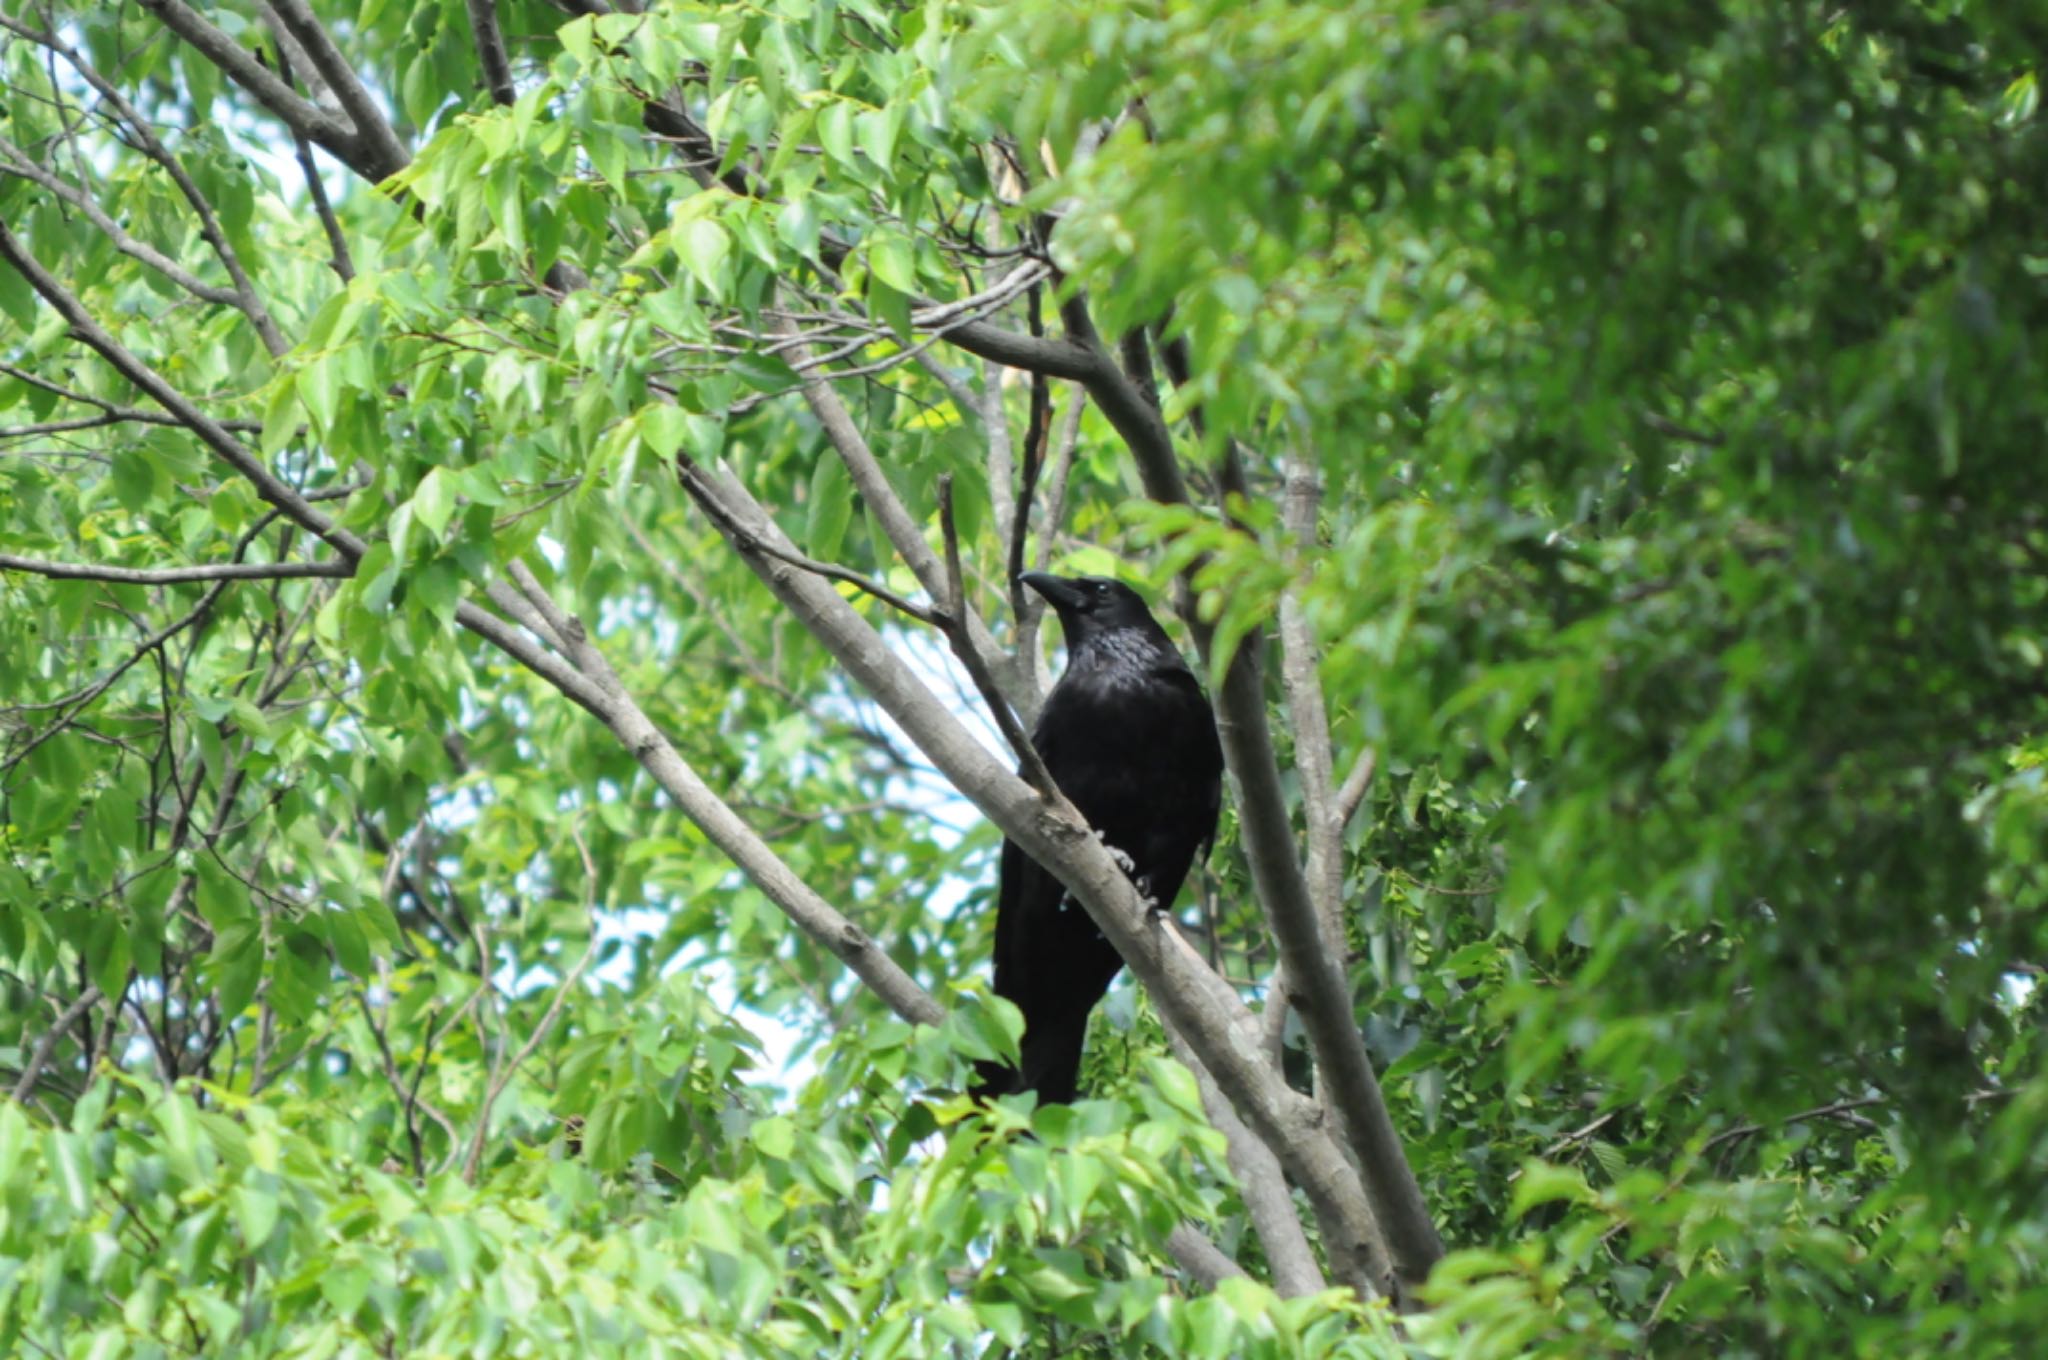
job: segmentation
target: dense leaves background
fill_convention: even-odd
[[[398,152],[313,150],[187,38],[162,3],[0,5],[0,221],[98,326],[370,545],[352,571],[257,580],[51,579],[50,561],[145,570],[331,560],[9,266],[0,284],[0,1078],[0,1346],[26,1354],[1396,1354],[2026,1354],[2047,1297],[2042,1061],[2044,606],[2048,148],[2035,93],[2048,29],[2022,6],[1974,4],[1056,4],[497,5],[517,100],[493,102],[472,12],[447,0],[279,5],[323,26],[391,122]],[[982,987],[994,836],[769,595],[675,484],[671,459],[725,460],[810,557],[919,593],[795,386],[819,347],[899,498],[937,544],[939,477],[951,473],[977,604],[1014,645],[1004,575],[1027,430],[1068,481],[1029,552],[1168,588],[1185,566],[1226,650],[1296,593],[1320,647],[1339,770],[1377,761],[1341,867],[1355,1009],[1450,1253],[1404,1339],[1355,1297],[1276,1298],[1215,1133],[1140,996],[1114,996],[1096,1025],[1091,1103],[980,1121],[951,1093],[1006,1034]],[[599,723],[453,622],[466,586],[516,560],[543,574],[681,752],[783,856],[951,1008],[939,1029],[905,1025],[739,875]],[[948,312],[1048,249],[1058,277],[982,301],[1009,328],[1155,329],[1164,402],[1197,509],[1151,504],[1114,423],[1058,381],[1045,394],[943,340]],[[1231,825],[1184,914],[1196,943],[1261,1002],[1273,955]],[[1252,1275],[1203,1291],[1165,1244],[1185,1218]],[[666,92],[715,139],[712,185],[645,103]],[[936,636],[847,588],[928,675],[952,677]],[[274,70],[278,40],[254,4],[203,16]],[[1322,484],[1315,535],[1289,534],[1277,506],[1291,472]],[[1233,449],[1251,495],[1225,503]]]

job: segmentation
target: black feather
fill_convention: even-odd
[[[1059,578],[1033,573],[1019,578],[1049,600],[1061,619],[1068,648],[1067,666],[1046,700],[1031,739],[1057,784],[1107,844],[1129,858],[1132,881],[1162,909],[1170,909],[1199,850],[1215,836],[1223,760],[1211,706],[1191,670],[1135,591],[1105,578]],[[994,991],[1017,1005],[1026,1020],[1019,1069],[989,1062],[979,1066],[977,1096],[1035,1090],[1043,1103],[1073,1100],[1088,1015],[1123,964],[1120,957],[1060,882],[1007,839],[1002,850],[994,951]]]

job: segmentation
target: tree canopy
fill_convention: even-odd
[[[2048,18],[1985,0],[1667,3],[716,0],[0,0],[0,1351],[37,1356],[1508,1356],[2032,1354],[2048,1298],[2048,1083],[2039,1039],[2048,948],[2048,464],[2048,130],[2036,110]],[[1026,569],[1120,575],[1157,602],[1217,703],[1230,772],[1221,835],[1174,914],[1153,914],[1060,797],[1010,772],[1056,660]],[[1092,1025],[1082,1102],[969,1101],[972,1063],[1014,1053],[1018,1016],[986,986],[995,848],[1007,834],[1053,870],[1130,965]]]

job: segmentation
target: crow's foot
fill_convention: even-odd
[[[1128,855],[1107,841],[1102,830],[1091,828],[1092,834],[1102,844],[1112,858],[1127,875],[1135,873],[1135,861]]]

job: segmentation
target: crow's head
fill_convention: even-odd
[[[1070,648],[1093,636],[1130,629],[1164,640],[1164,634],[1141,597],[1124,583],[1105,577],[1059,577],[1043,573],[1023,573],[1018,579],[1048,601],[1059,616]]]

